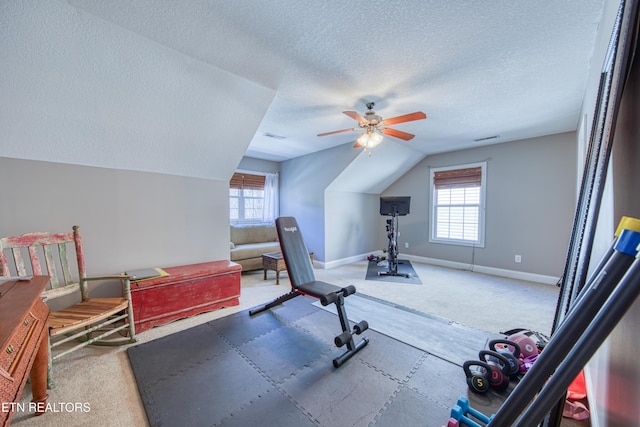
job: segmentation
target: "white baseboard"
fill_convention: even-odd
[[[314,261],[314,266],[323,269],[330,269],[360,261],[365,260],[370,253],[363,254],[357,255],[350,257],[332,261],[328,262]]]
[[[514,279],[518,280],[522,280],[551,285],[556,285],[559,281],[559,277],[538,274],[497,268],[450,261],[411,255],[401,254],[401,258],[421,263],[440,266],[448,268],[471,271],[479,273]],[[381,256],[385,255],[381,250],[376,252],[364,254],[333,261],[327,263],[314,261],[314,265],[320,268],[329,269],[364,260],[370,254]]]

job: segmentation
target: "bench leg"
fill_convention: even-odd
[[[249,311],[249,315],[252,316],[259,313],[267,310],[278,305],[280,305],[285,302],[302,294],[296,290],[292,290],[292,291],[288,293],[277,298],[271,302],[263,306],[253,309]]]
[[[369,340],[365,337],[363,338],[356,344],[353,337],[354,332],[351,332],[349,322],[344,304],[344,297],[341,293],[335,302],[336,307],[341,325],[343,335],[347,337],[346,342],[347,351],[332,361],[335,368],[339,367],[368,344]],[[343,342],[339,342],[341,336],[336,338],[336,345],[340,346],[344,345]]]

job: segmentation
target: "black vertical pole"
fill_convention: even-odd
[[[594,279],[597,278],[600,273],[606,265],[612,255],[615,253],[614,248],[622,231],[626,229],[640,232],[640,219],[624,216],[623,215],[614,234],[614,239],[610,247],[594,270],[587,284],[582,288],[582,292],[578,293],[568,308],[567,313],[575,307],[588,290],[592,284]],[[548,417],[544,421],[543,426],[548,427],[559,426],[564,407],[564,402],[566,398],[566,392],[565,396],[561,396],[558,400],[558,402],[551,410]],[[551,333],[553,334],[561,322],[560,318],[556,312],[556,319]],[[558,305],[557,310],[560,310],[560,305]],[[566,313],[563,315],[566,317]]]
[[[614,249],[620,235],[625,229],[640,232],[640,219],[624,216],[623,216],[620,221],[618,226],[614,234],[614,239],[610,247],[592,273],[591,277],[583,289],[584,292],[580,292],[570,307],[568,311],[578,303],[595,278],[598,276],[610,258],[614,253]]]
[[[508,397],[490,422],[490,427],[510,427],[529,404],[581,336],[583,332],[589,325],[634,260],[640,240],[640,232],[624,230],[616,243],[613,254],[598,276],[592,283],[589,289],[584,289],[585,294],[569,313],[533,365],[514,390]]]
[[[524,427],[538,424],[545,416],[566,390],[575,378],[603,343],[636,300],[640,294],[640,260],[636,260],[583,334],[567,357],[558,367],[556,372],[522,416],[515,427]]]

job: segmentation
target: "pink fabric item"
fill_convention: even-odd
[[[584,371],[581,371],[568,388],[565,403],[563,410],[563,416],[577,420],[587,420],[590,416],[590,410],[579,400],[586,399],[586,385],[584,375]]]
[[[563,411],[563,416],[569,418],[577,420],[585,420],[590,417],[590,413],[586,406],[582,403],[577,401],[566,400]]]

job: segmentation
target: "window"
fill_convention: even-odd
[[[259,175],[240,173],[235,173],[230,182],[229,198],[230,206],[230,220],[233,222],[262,222],[265,196],[265,176]]]
[[[486,163],[479,163],[452,167],[431,169],[430,178],[430,186],[432,194],[432,216],[430,238],[430,242],[479,246],[484,248],[484,217],[485,175]]]

